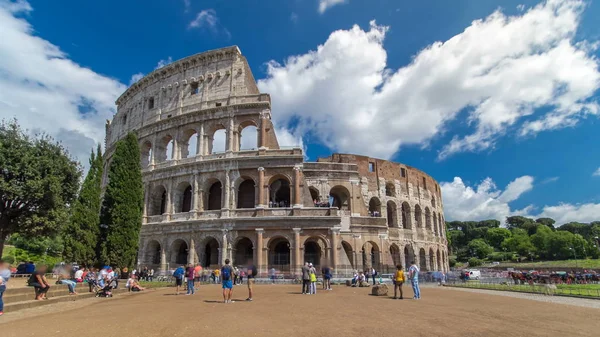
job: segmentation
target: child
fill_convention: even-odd
[[[397,265],[397,269],[394,278],[394,299],[398,299],[397,294],[397,292],[398,288],[400,292],[400,296],[399,299],[403,299],[403,295],[402,286],[405,280],[404,272],[402,268],[402,265],[398,264],[400,265]]]

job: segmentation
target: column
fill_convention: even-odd
[[[150,191],[149,184],[145,186],[144,197],[143,217],[143,223],[147,223],[148,204],[149,202],[149,189]]]
[[[331,233],[332,237],[331,241],[332,245],[332,248],[331,253],[332,251],[331,267],[333,270],[333,275],[337,275],[338,273],[337,269],[339,262],[339,254],[338,250],[339,240],[339,236],[340,228],[338,227],[333,227],[335,228],[331,228]]]
[[[203,142],[202,155],[209,155],[211,150],[213,149],[209,148],[212,144],[212,143],[209,138],[211,136],[207,135],[203,135]]]
[[[264,229],[260,228],[256,228],[258,229],[255,229],[257,235],[256,246],[256,265],[258,273],[259,278],[260,277],[265,274],[264,273],[263,249],[263,239]]]
[[[425,255],[425,257],[426,263],[425,261],[426,268],[424,268],[428,271],[431,271],[432,270],[431,268],[432,266],[430,264],[430,256],[427,252]],[[421,267],[422,269],[422,266]]]
[[[221,260],[221,265],[225,265],[225,260],[229,258],[228,254],[229,248],[228,235],[227,237],[228,231],[228,230],[224,229],[226,230],[222,230],[222,246],[220,247],[221,257],[220,262]]]
[[[233,118],[229,118],[228,127],[227,125],[226,134],[226,152],[230,152],[234,151],[234,135],[233,137],[234,129],[234,123]]]
[[[230,209],[230,172],[228,169],[226,172],[225,179],[225,183],[223,187],[222,185],[223,196],[222,209]]]
[[[173,144],[172,155],[171,159],[174,160],[178,160],[179,158],[179,147],[177,138],[176,136],[173,140]]]
[[[188,252],[188,264],[190,264],[194,265],[195,263],[195,245],[193,237],[190,241],[190,244]]]
[[[193,178],[192,195],[192,201],[191,205],[192,205],[190,212],[197,212],[198,210],[198,190],[199,186],[198,179],[199,179],[197,174],[194,174]]]
[[[293,207],[296,208],[301,208],[303,205],[301,197],[300,181],[301,183],[300,169],[301,169],[299,165],[295,165],[297,166],[294,166],[294,196]]]
[[[294,236],[294,245],[293,250],[294,254],[293,255],[294,263],[292,271],[295,275],[299,275],[303,262],[301,257],[300,248],[300,236],[301,228],[293,228]]]
[[[265,208],[264,199],[264,170],[266,170],[262,167],[258,167],[258,204],[255,208]]]
[[[172,200],[172,197],[171,196],[173,188],[172,189],[172,185],[170,182],[166,195],[166,212],[165,214],[167,215],[166,219],[167,221],[170,220],[170,216],[172,213],[172,208],[173,208],[171,200]]]
[[[161,245],[161,255],[160,270],[160,274],[165,275],[166,275],[168,271],[167,270],[168,266],[167,265],[166,253],[164,248],[162,244]]]
[[[198,155],[202,156],[205,154],[203,150],[204,142],[204,126],[205,125],[201,124],[199,131],[197,135],[197,140],[196,153],[197,157]]]
[[[258,147],[261,148],[266,148],[266,132],[267,116],[265,112],[261,112],[260,117],[260,123],[259,140]]]
[[[358,215],[359,212],[355,209],[355,204],[354,199],[355,201],[355,194],[354,196],[355,190],[355,186],[359,185],[359,181],[357,180],[350,180],[351,185],[350,198],[350,211],[351,215],[356,214]]]

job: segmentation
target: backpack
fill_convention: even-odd
[[[178,268],[174,271],[173,276],[176,278],[182,278],[180,277],[184,274],[183,273],[181,268]]]
[[[231,270],[227,266],[223,266],[225,267],[222,267],[221,272],[222,279],[223,281],[227,281],[231,279]]]

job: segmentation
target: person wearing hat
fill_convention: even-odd
[[[316,273],[316,269],[311,262],[310,264],[309,262],[309,266],[310,286],[310,290],[309,294],[316,294],[316,280],[317,282]]]

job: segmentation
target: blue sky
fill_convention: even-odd
[[[273,96],[273,117],[280,132],[289,135],[290,142],[303,144],[311,161],[334,152],[360,153],[402,162],[430,173],[443,187],[446,219],[471,220],[504,217],[511,214],[553,217],[560,222],[600,220],[600,170],[600,141],[598,107],[600,27],[593,20],[600,16],[600,3],[574,0],[527,1],[475,0],[446,1],[272,0],[202,0],[90,1],[0,0],[0,78],[0,118],[16,116],[27,129],[45,131],[62,140],[72,153],[84,161],[93,144],[103,139],[104,121],[114,113],[114,99],[131,83],[132,77],[147,74],[161,64],[210,49],[237,44],[247,58],[261,89]]]

